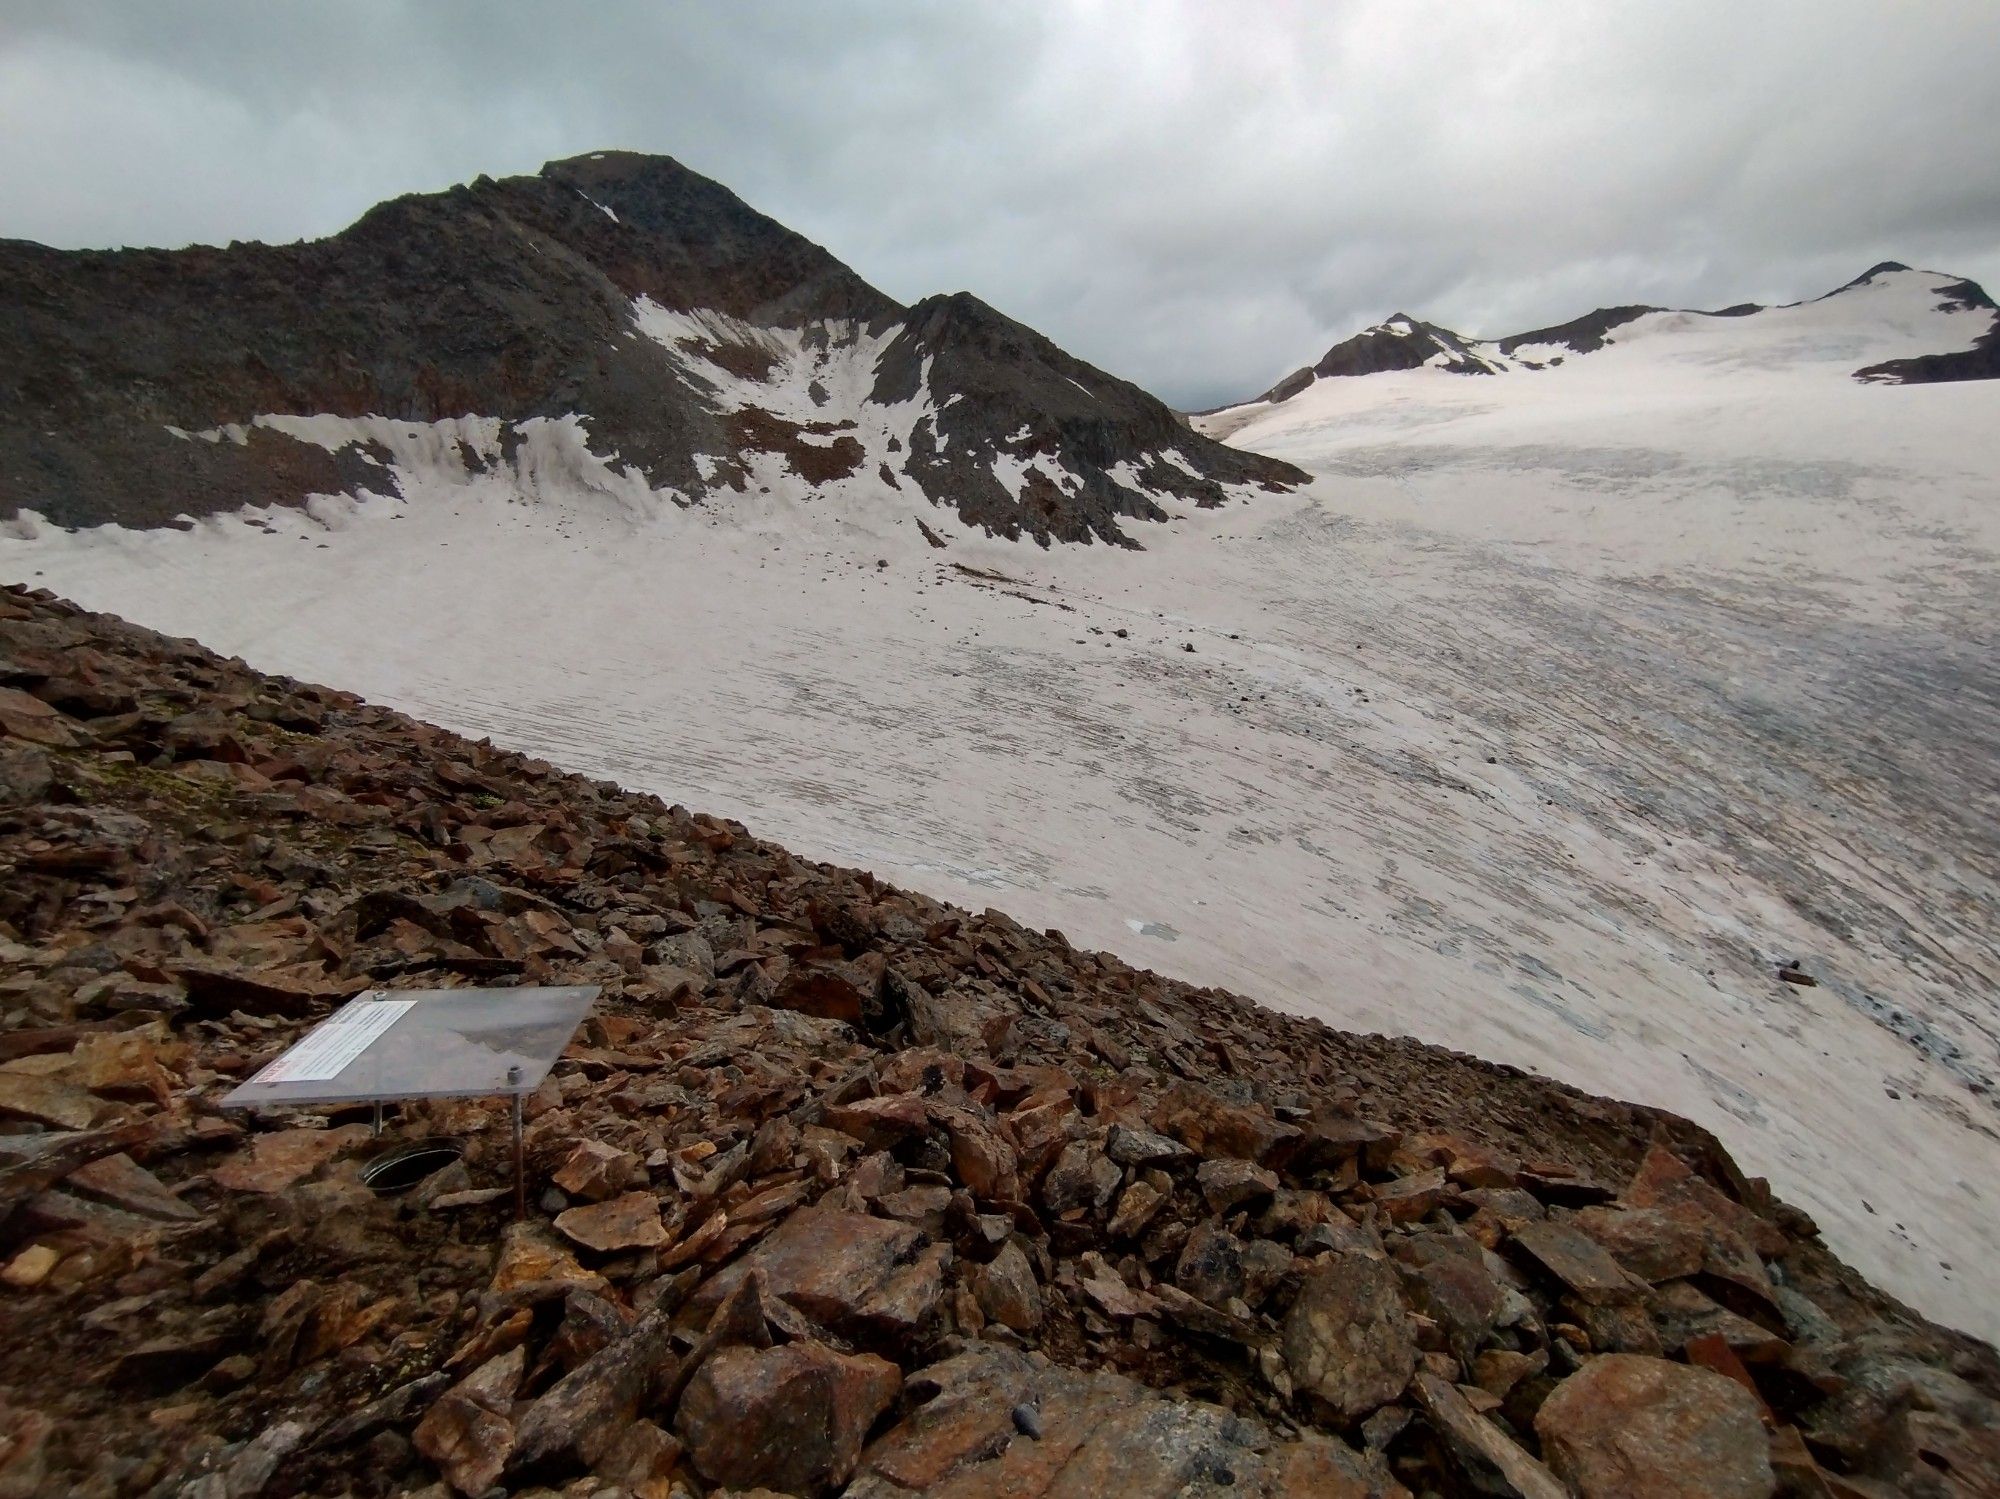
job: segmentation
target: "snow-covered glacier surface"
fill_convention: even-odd
[[[0,545],[0,572],[176,633],[745,823],[803,853],[851,864],[1347,1028],[1404,1032],[1696,1117],[1819,1222],[1844,1257],[1928,1314],[2000,1337],[2000,1114],[1994,1102],[2000,974],[2000,385],[1865,387],[1800,347],[1692,347],[1666,329],[1557,369],[1475,378],[1428,370],[1319,383],[1281,407],[1225,413],[1218,428],[1321,476],[1304,495],[1257,497],[1139,531],[1145,552],[997,544],[890,488],[817,497],[775,469],[728,506],[648,504],[551,424],[529,489],[514,470],[467,473],[419,428],[387,442],[404,494],[212,520],[183,531],[58,533],[26,523]],[[1778,962],[1797,961],[1818,986],[1781,983]]]

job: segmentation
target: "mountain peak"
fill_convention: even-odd
[[[29,509],[61,525],[155,526],[245,506],[301,503],[309,494],[411,493],[410,480],[461,483],[497,472],[533,492],[551,460],[600,503],[726,505],[748,492],[792,501],[940,509],[1003,537],[1129,543],[1121,518],[1165,519],[1167,499],[1220,505],[1230,485],[1285,487],[1305,480],[1297,469],[1207,441],[1146,392],[1086,364],[964,290],[902,307],[821,247],[670,156],[606,150],[549,162],[538,172],[392,200],[329,239],[289,245],[98,255],[0,243],[0,517]],[[415,423],[439,426],[448,457],[401,448]]]
[[[578,154],[567,158],[552,159],[543,165],[538,175],[565,182],[580,180],[609,181],[654,176],[700,176],[670,155],[618,149],[610,149]]]

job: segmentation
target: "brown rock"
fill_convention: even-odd
[[[1075,1101],[1065,1093],[1038,1103],[1030,1102],[1002,1118],[1002,1127],[1015,1149],[1020,1173],[1027,1182],[1038,1180],[1068,1142],[1078,1123]]]
[[[1541,1373],[1549,1365],[1548,1353],[1538,1349],[1527,1353],[1494,1347],[1480,1352],[1473,1361],[1472,1372],[1477,1386],[1497,1399],[1504,1400],[1522,1380]]]
[[[1292,1166],[1297,1170],[1336,1170],[1344,1166],[1378,1172],[1385,1170],[1404,1137],[1402,1133],[1386,1125],[1352,1116],[1324,1111],[1315,1115],[1305,1128],[1293,1154]]]
[[[1587,1336],[1589,1350],[1602,1353],[1622,1353],[1658,1356],[1666,1351],[1646,1307],[1636,1302],[1589,1303],[1572,1296],[1564,1299],[1564,1309]]]
[[[1197,1170],[1197,1183],[1212,1212],[1226,1215],[1238,1207],[1255,1205],[1271,1199],[1279,1184],[1275,1173],[1265,1170],[1248,1161],[1224,1158],[1204,1161]]]
[[[1301,1139],[1299,1128],[1281,1123],[1259,1108],[1228,1103],[1209,1090],[1192,1083],[1178,1082],[1163,1095],[1153,1112],[1151,1124],[1204,1157],[1233,1157],[1268,1165]]]
[[[1534,1424],[1548,1464],[1583,1499],[1768,1499],[1776,1485],[1755,1400],[1730,1379],[1706,1369],[1635,1355],[1609,1354],[1589,1360],[1578,1372],[1560,1383],[1539,1409]]]
[[[979,1267],[973,1278],[973,1289],[982,1312],[988,1319],[1020,1332],[1030,1332],[1040,1325],[1043,1314],[1040,1291],[1032,1265],[1018,1245],[1010,1240],[990,1262]]]
[[[697,1470],[713,1483],[743,1488],[764,1487],[800,1495],[817,1495],[842,1484],[853,1472],[869,1427],[899,1394],[903,1378],[895,1365],[871,1355],[843,1355],[815,1341],[802,1341],[766,1349],[728,1348],[704,1362],[682,1397],[675,1425]]]
[[[1671,1282],[1658,1288],[1651,1302],[1651,1314],[1662,1342],[1669,1351],[1682,1351],[1692,1340],[1711,1335],[1719,1336],[1738,1357],[1753,1363],[1767,1363],[1783,1359],[1791,1344],[1756,1323],[1721,1306],[1695,1286],[1686,1282]]]
[[[827,1107],[823,1116],[826,1126],[851,1136],[871,1150],[888,1149],[906,1140],[924,1136],[931,1131],[930,1114],[924,1100],[915,1094],[889,1094],[881,1097],[860,1099]]]
[[[661,1220],[659,1200],[649,1191],[631,1191],[605,1202],[569,1209],[556,1217],[555,1227],[574,1242],[600,1252],[657,1247],[669,1237]]]
[[[1645,1294],[1646,1284],[1626,1271],[1595,1241],[1567,1223],[1552,1221],[1526,1225],[1514,1234],[1511,1243],[1530,1260],[1558,1280],[1582,1301],[1598,1304],[1636,1301]]]
[[[925,1245],[925,1236],[913,1226],[837,1209],[820,1207],[797,1210],[742,1260],[713,1276],[690,1303],[691,1312],[706,1316],[753,1269],[762,1270],[770,1292],[824,1326],[860,1341],[894,1345],[917,1334],[936,1312],[944,1293],[944,1275],[953,1257],[948,1245]]]
[[[1410,1137],[1400,1148],[1400,1152],[1427,1165],[1442,1165],[1455,1186],[1478,1189],[1503,1189],[1516,1187],[1520,1179],[1521,1164],[1518,1158],[1447,1133],[1429,1132]]]
[[[639,1499],[670,1499],[672,1474],[684,1451],[683,1444],[650,1420],[637,1419],[623,1425],[604,1454],[592,1466],[597,1475],[625,1489]]]
[[[565,1192],[589,1202],[602,1201],[644,1180],[647,1173],[638,1156],[595,1140],[581,1141],[551,1179]]]
[[[1204,1220],[1191,1232],[1175,1265],[1174,1280],[1177,1285],[1208,1304],[1219,1308],[1243,1296],[1246,1286],[1242,1243],[1213,1220]]]
[[[1444,1327],[1460,1363],[1469,1364],[1493,1327],[1506,1300],[1503,1289],[1488,1271],[1483,1256],[1474,1242],[1454,1236],[1430,1235],[1413,1239],[1397,1252],[1405,1264],[1403,1271],[1415,1308]]]
[[[917,1185],[881,1195],[877,1204],[884,1216],[917,1226],[931,1238],[942,1236],[946,1212],[953,1198],[952,1188],[942,1185]]]
[[[1574,1225],[1604,1245],[1627,1269],[1653,1283],[1705,1274],[1720,1282],[1725,1293],[1749,1307],[1776,1308],[1776,1294],[1762,1261],[1743,1229],[1762,1221],[1689,1175],[1675,1177],[1673,1171],[1686,1171],[1675,1158],[1662,1153],[1656,1158],[1668,1164],[1654,1168],[1653,1177],[1679,1183],[1674,1189],[1663,1191],[1657,1207],[1591,1207],[1575,1215]]]
[[[1121,1167],[1134,1168],[1186,1160],[1194,1153],[1171,1137],[1153,1131],[1124,1124],[1112,1126],[1106,1138],[1106,1154]]]
[[[161,971],[182,985],[191,1004],[205,1012],[220,1014],[239,1009],[261,1015],[304,1017],[320,1001],[350,996],[365,987],[366,979],[329,980],[318,965],[253,969],[203,958],[185,958],[166,964]]]
[[[1242,1298],[1252,1308],[1260,1307],[1267,1298],[1294,1270],[1297,1260],[1292,1252],[1272,1240],[1257,1238],[1245,1243],[1242,1256],[1245,1283]]]
[[[247,1149],[241,1150],[220,1165],[211,1176],[214,1182],[225,1189],[263,1194],[280,1193],[310,1175],[345,1150],[356,1147],[372,1136],[367,1124],[355,1124],[327,1130],[293,1129],[255,1135]]]
[[[1619,1200],[1628,1206],[1690,1209],[1734,1231],[1759,1255],[1773,1256],[1783,1253],[1787,1240],[1778,1226],[1701,1178],[1661,1144],[1652,1146]]]
[[[949,1136],[953,1170],[975,1198],[985,1202],[1010,1202],[1019,1200],[1021,1193],[1016,1152],[995,1126],[968,1109],[945,1109],[938,1111]]]
[[[1499,1229],[1487,1247],[1493,1247],[1508,1234],[1529,1223],[1542,1221],[1547,1215],[1544,1206],[1530,1194],[1517,1188],[1475,1188],[1464,1191],[1461,1195],[1464,1202],[1475,1210],[1475,1222],[1490,1223]]]
[[[1437,1167],[1395,1180],[1374,1188],[1374,1200],[1391,1221],[1401,1223],[1420,1222],[1441,1207],[1455,1192],[1444,1169]]]
[[[880,975],[866,976],[855,964],[790,969],[768,1001],[775,1008],[795,1011],[819,1018],[837,1020],[856,1027],[861,1026],[865,1009],[879,991]]]
[[[150,1096],[163,1104],[169,1101],[176,1080],[168,1068],[185,1063],[186,1047],[169,1039],[163,1024],[157,1021],[130,1031],[87,1034],[80,1037],[72,1051],[67,1080],[90,1091],[129,1096]]]
[[[602,1276],[581,1266],[570,1249],[558,1241],[540,1222],[510,1223],[503,1234],[500,1253],[491,1284],[493,1292],[508,1292],[532,1285],[549,1284],[600,1290],[607,1284]]]
[[[1094,1211],[1102,1209],[1116,1190],[1121,1178],[1120,1169],[1090,1140],[1077,1140],[1065,1147],[1044,1179],[1042,1187],[1043,1203],[1052,1213],[1059,1214],[1080,1209]]]
[[[514,1426],[507,1416],[525,1368],[525,1350],[518,1347],[484,1364],[439,1398],[416,1427],[412,1437],[417,1450],[434,1463],[452,1487],[467,1496],[482,1495],[496,1484],[514,1445]]]
[[[1161,1309],[1156,1297],[1134,1289],[1099,1255],[1093,1252],[1083,1255],[1077,1283],[1079,1289],[1106,1315],[1121,1320],[1154,1315]]]
[[[678,1308],[678,1297],[670,1295],[631,1327],[556,1382],[521,1414],[517,1438],[512,1445],[510,1467],[526,1470],[568,1451],[593,1464],[613,1449],[623,1429],[657,1392],[663,1392],[678,1371],[671,1344],[672,1315]]]
[[[119,1153],[100,1158],[73,1171],[65,1180],[69,1187],[95,1199],[143,1216],[174,1222],[198,1221],[201,1215],[168,1190],[151,1172],[140,1166],[125,1154]]]
[[[1356,1421],[1402,1394],[1419,1360],[1415,1328],[1401,1300],[1396,1274],[1385,1261],[1345,1254],[1309,1275],[1283,1325],[1282,1348],[1295,1387],[1327,1404],[1343,1424]]]
[[[1112,1494],[1122,1499],[1185,1499],[1193,1495],[1253,1494],[1272,1499],[1407,1499],[1407,1491],[1343,1444],[1320,1435],[1284,1442],[1258,1423],[1207,1403],[1166,1398],[1121,1375],[1073,1372],[1000,1346],[982,1345],[910,1377],[914,1409],[867,1448],[860,1472],[846,1493],[852,1499],[886,1499],[912,1492],[948,1499],[1003,1495],[1021,1499],[1079,1499]]]
[[[80,742],[78,730],[65,715],[43,701],[17,689],[0,687],[0,732],[29,743],[54,748],[72,748]]]
[[[1127,1238],[1141,1233],[1152,1220],[1167,1199],[1166,1195],[1144,1180],[1132,1183],[1120,1198],[1116,1209],[1107,1227],[1107,1236],[1112,1239]]]
[[[17,1253],[0,1271],[0,1281],[16,1289],[32,1289],[42,1284],[62,1258],[62,1253],[48,1244],[33,1244]]]
[[[21,1119],[63,1130],[87,1130],[106,1104],[88,1092],[60,1081],[23,1072],[0,1073],[0,1116]]]
[[[1648,1282],[1657,1283],[1693,1275],[1702,1268],[1707,1237],[1700,1225],[1660,1209],[1598,1206],[1582,1209],[1570,1220],[1576,1228],[1606,1249],[1623,1268]]]

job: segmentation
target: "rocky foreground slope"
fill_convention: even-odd
[[[0,1496],[543,1493],[1513,1495],[1978,1495],[2000,1484],[2000,1362],[1990,1348],[1921,1322],[1838,1264],[1813,1229],[1688,1122],[1400,1039],[1345,1034],[1071,948],[1065,940],[801,860],[723,824],[17,589],[0,597]],[[225,1116],[216,1100],[346,996],[372,986],[598,982],[606,998],[528,1109],[529,1214],[513,1221],[505,1108],[479,1099],[402,1107],[375,1141],[363,1112]],[[464,1159],[382,1197],[358,1173],[382,1150],[437,1136],[463,1142]]]
[[[689,506],[787,490],[839,504],[843,486],[1014,538],[1132,542],[1120,521],[1164,519],[1163,502],[1219,505],[1231,486],[1289,487],[1305,477],[1291,466],[1210,443],[1147,392],[1081,361],[966,292],[901,307],[829,254],[668,157],[606,151],[546,165],[540,173],[385,202],[338,235],[300,244],[77,252],[0,240],[0,519],[30,510],[61,526],[157,526],[252,505],[297,504],[316,494],[399,493],[398,466],[422,438],[427,466],[462,476],[507,473],[525,491],[558,477],[620,495]]]

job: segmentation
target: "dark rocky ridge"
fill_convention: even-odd
[[[182,513],[199,515],[385,483],[359,447],[335,453],[256,427],[241,442],[181,440],[167,428],[202,434],[271,414],[391,417],[422,422],[474,414],[508,421],[581,414],[593,449],[694,500],[744,485],[744,451],[818,451],[820,434],[797,421],[721,411],[695,363],[651,338],[630,337],[633,299],[644,296],[670,309],[714,310],[758,328],[891,330],[906,312],[827,253],[671,159],[610,151],[547,165],[541,173],[393,200],[325,241],[163,251],[65,252],[23,242],[0,243],[0,518],[31,509],[62,525],[165,525]],[[1163,405],[962,296],[922,304],[923,337],[961,351],[936,365],[931,392],[968,444],[950,463],[927,463],[910,476],[920,494],[1002,534],[1047,540],[1125,539],[1117,520],[1159,513],[1147,494],[1106,477],[1109,465],[1146,462],[1167,439],[1209,480],[1282,486],[1304,479],[1291,467],[1219,446],[1183,428]],[[1025,424],[1085,482],[1021,506],[972,461]],[[716,350],[720,362],[755,373],[755,350]],[[1084,410],[1063,376],[1077,377],[1094,392]],[[956,371],[973,382],[963,391],[944,383]],[[1022,337],[974,332],[1004,326]]]
[[[1648,314],[1672,310],[1643,303],[1597,309],[1567,322],[1482,342],[1403,313],[1331,347],[1318,363],[1299,369],[1247,404],[1283,402],[1322,377],[1357,377],[1387,371],[1420,368],[1442,354],[1441,368],[1453,373],[1494,375],[1509,367],[1480,352],[1483,348],[1513,359],[1524,348],[1554,346],[1579,355],[1602,350],[1616,329]],[[1891,361],[1854,371],[1855,378],[1876,383],[1917,383],[2000,378],[2000,309],[1978,284],[1961,279],[1938,285],[1939,311],[1993,311],[1993,326],[1972,349]],[[1912,268],[1894,261],[1881,263],[1824,296],[1831,297],[1869,284],[1886,273],[1907,272]],[[1694,314],[1714,318],[1746,317],[1767,309],[1754,302]],[[1539,362],[1523,360],[1525,368],[1540,368]]]
[[[1664,310],[1650,305],[1636,304],[1614,308],[1599,309],[1566,323],[1506,337],[1497,342],[1503,353],[1512,354],[1519,348],[1532,345],[1557,344],[1577,352],[1592,352],[1603,347],[1607,336],[1612,330],[1646,314]]]
[[[1064,940],[796,858],[732,825],[593,781],[17,588],[0,592],[0,1369],[0,1494],[266,1499],[305,1494],[693,1496],[758,1487],[804,1495],[1260,1495],[1275,1499],[1800,1495],[1964,1499],[2000,1484],[2000,1358],[1880,1296],[1830,1255],[1812,1227],[1689,1122],[1399,1038],[1346,1034],[1074,949]],[[600,983],[599,1009],[528,1106],[529,1213],[511,1221],[507,1109],[491,1099],[404,1106],[372,1143],[364,1109],[241,1118],[215,1100],[362,987]],[[443,1135],[467,1153],[399,1198],[372,1195],[357,1170],[378,1149]]]
[[[1500,368],[1471,350],[1463,337],[1447,329],[1398,313],[1385,322],[1333,346],[1317,363],[1294,372],[1257,399],[1269,403],[1281,402],[1307,387],[1316,378],[1362,376],[1386,371],[1418,369],[1440,354],[1445,358],[1441,367],[1457,374],[1497,374]]]

